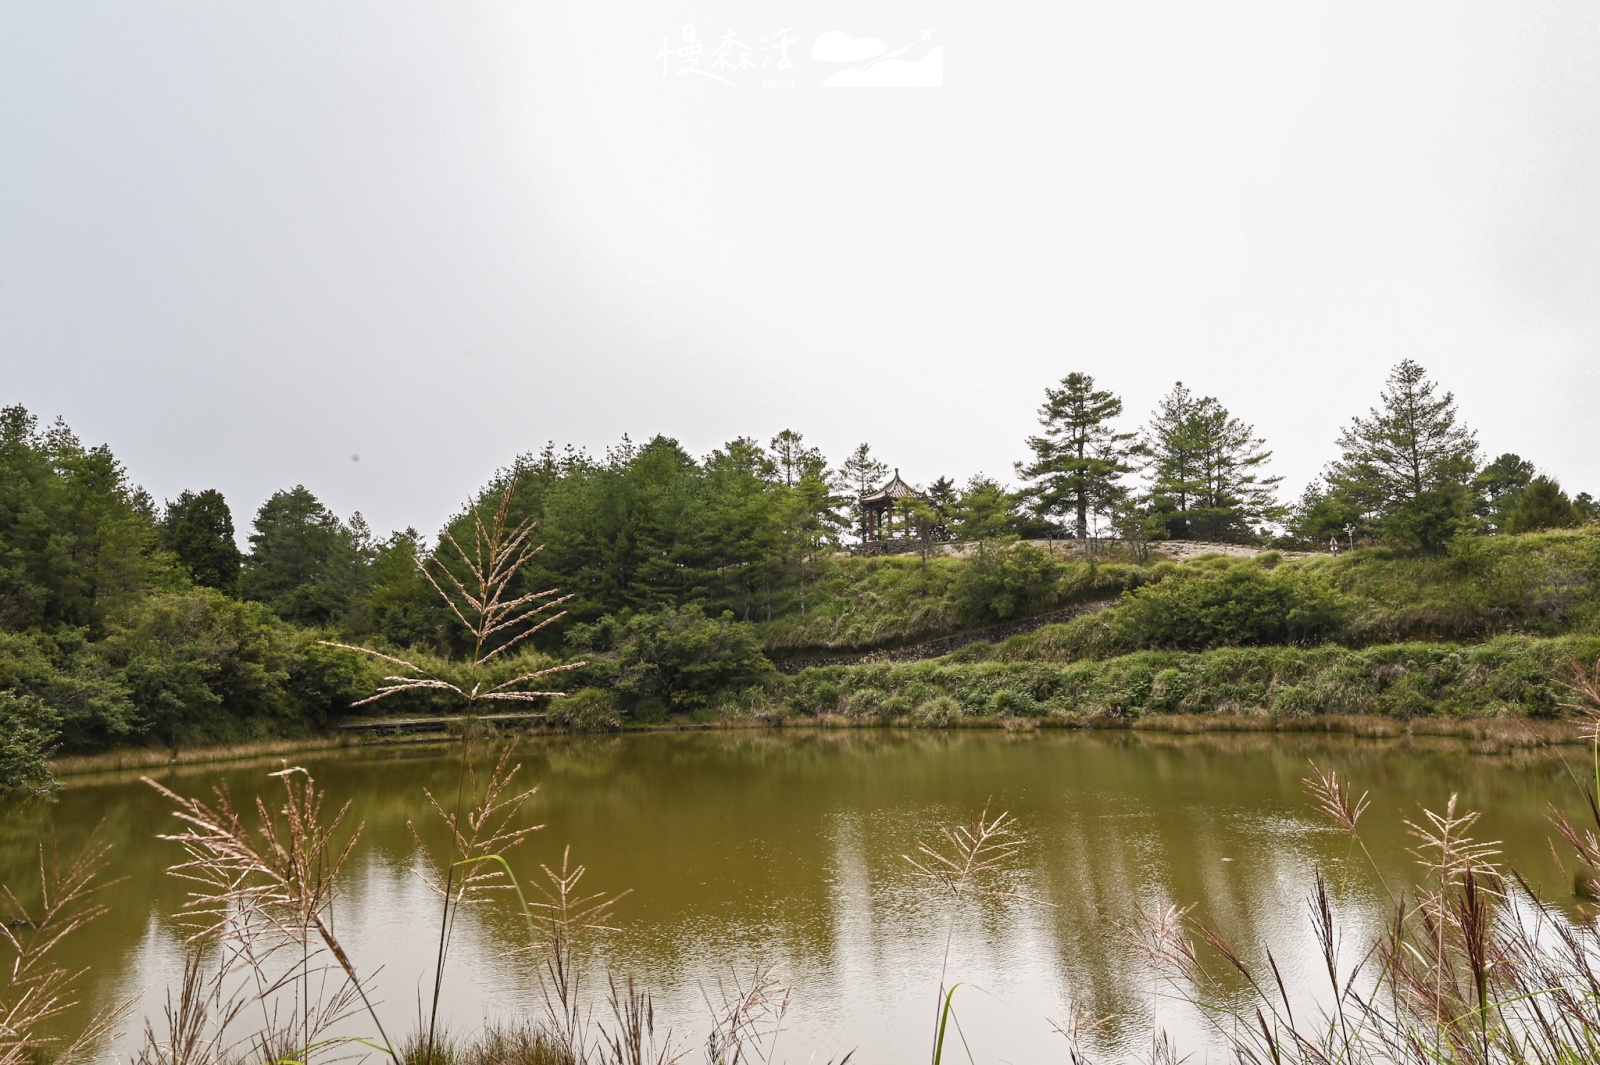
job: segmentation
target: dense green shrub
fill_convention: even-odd
[[[0,794],[14,790],[48,790],[54,783],[48,760],[59,744],[60,718],[37,698],[0,690]]]
[[[614,731],[622,727],[621,715],[611,692],[601,688],[589,687],[552,701],[552,720],[577,732],[591,732]]]
[[[710,619],[697,605],[607,618],[593,624],[573,626],[568,643],[577,654],[598,653],[588,672],[591,678],[609,688],[624,711],[635,716],[648,717],[666,712],[691,712],[707,705],[714,696],[768,675],[772,670],[751,627],[734,621],[731,612]]]
[[[1471,497],[1466,488],[1458,484],[1445,484],[1422,492],[1414,499],[1394,509],[1382,522],[1382,531],[1386,541],[1432,553],[1442,552],[1456,537],[1472,528]]]
[[[121,743],[229,741],[301,733],[342,712],[374,687],[371,667],[360,658],[317,644],[315,634],[290,628],[255,604],[241,603],[209,589],[197,588],[150,595],[109,622],[106,639],[90,644],[80,630],[22,634],[0,633],[0,690],[40,700],[58,724],[64,751],[81,752]]]
[[[1218,712],[1302,717],[1327,714],[1492,716],[1503,713],[1542,717],[1556,712],[1565,695],[1561,679],[1571,661],[1600,658],[1600,637],[1535,638],[1507,635],[1482,644],[1408,643],[1354,649],[1337,646],[1224,647],[1202,652],[1140,651],[1091,662],[990,661],[973,663],[929,662],[898,666],[832,667],[784,678],[774,691],[796,712],[813,712],[816,691],[823,685],[856,715],[875,718],[888,701],[902,695],[912,701],[911,719],[918,724],[969,716],[999,717],[1035,714],[1059,719],[1132,718],[1147,714]]]
[[[1512,534],[1531,532],[1571,526],[1579,523],[1579,515],[1571,501],[1554,480],[1544,476],[1536,476],[1518,495],[1506,518],[1505,531]]]
[[[287,691],[290,631],[254,604],[241,603],[206,588],[149,597],[119,620],[100,651],[119,675],[137,711],[139,733],[171,745],[203,739],[234,739],[271,733],[301,723],[301,708]]]
[[[965,715],[965,709],[959,701],[948,696],[937,696],[916,706],[912,713],[912,719],[917,725],[927,728],[946,728]]]
[[[1117,633],[1124,645],[1196,650],[1220,646],[1309,643],[1336,635],[1343,611],[1339,597],[1325,583],[1305,570],[1284,568],[1268,571],[1257,565],[1231,566],[1215,575],[1201,571],[1185,571],[1173,577],[1128,593],[1117,609]]]
[[[0,690],[38,699],[56,714],[66,750],[87,750],[138,738],[139,715],[126,684],[79,628],[51,633],[0,633]]]
[[[338,716],[350,712],[353,703],[372,695],[386,671],[374,660],[329,647],[320,642],[318,633],[301,630],[292,634],[286,650],[285,663],[287,676],[284,684],[287,695],[299,711],[299,719],[308,726],[321,728]],[[512,660],[505,664],[523,674],[550,662],[549,656],[540,656],[539,665],[525,665],[522,656],[505,656]],[[281,719],[270,728],[299,728],[297,723],[284,723]],[[257,728],[267,723],[258,721]]]
[[[1047,553],[1026,543],[1014,542],[984,541],[979,543],[956,579],[954,591],[958,613],[963,620],[975,625],[1008,620],[1038,612],[1053,604],[1057,591],[1056,583],[1062,567]]]

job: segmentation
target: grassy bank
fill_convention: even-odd
[[[1511,632],[1546,635],[1592,630],[1600,619],[1600,526],[1533,534],[1461,538],[1445,554],[1431,555],[1380,548],[1289,559],[1274,551],[1253,556],[1209,555],[1179,563],[1157,559],[1141,564],[1113,554],[1099,560],[1068,558],[1025,545],[985,547],[958,558],[828,556],[818,563],[804,612],[786,602],[781,616],[755,626],[767,653],[786,657],[897,646],[1090,601],[1139,597],[1136,590],[1171,581],[1188,586],[1254,591],[1254,577],[1264,577],[1289,605],[1314,599],[1327,637],[1352,646],[1422,640],[1473,640]],[[1278,642],[1251,632],[1217,630],[1218,642]],[[1136,649],[1128,643],[1159,641],[1161,633],[1128,632],[1118,650]]]
[[[1543,637],[1504,636],[1479,644],[1417,642],[1356,648],[1338,646],[1225,648],[1201,652],[1141,651],[1100,660],[1059,662],[985,658],[983,649],[914,664],[819,667],[746,690],[718,705],[723,716],[763,719],[824,716],[940,727],[981,719],[1017,718],[1064,724],[1129,721],[1151,716],[1225,716],[1278,720],[1316,720],[1332,716],[1406,721],[1426,716],[1467,720],[1502,717],[1548,719],[1562,714],[1563,680],[1573,662],[1591,662],[1600,656],[1600,636]]]
[[[1470,718],[1427,717],[1406,719],[1365,715],[1335,714],[1295,717],[1214,712],[1200,715],[1152,715],[1124,718],[1103,717],[1079,719],[985,715],[965,716],[950,721],[947,728],[1003,730],[1013,734],[1062,729],[1113,729],[1179,735],[1234,734],[1332,734],[1379,740],[1436,740],[1467,743],[1475,753],[1500,753],[1592,742],[1584,724],[1568,718],[1533,719],[1506,715]],[[51,763],[57,778],[67,778],[259,762],[269,764],[278,759],[311,753],[400,745],[452,745],[467,741],[466,735],[442,731],[403,736],[350,735],[329,738],[197,746],[177,751],[126,749],[60,758]],[[920,727],[914,718],[889,719],[834,713],[761,717],[732,713],[703,719],[681,718],[662,723],[629,723],[621,731],[631,733],[700,731],[886,729]],[[472,732],[471,739],[530,737],[551,738],[572,733],[561,726]]]
[[[1556,677],[1572,660],[1600,657],[1600,528],[1466,539],[1441,556],[1369,548],[1336,557],[1205,556],[1184,562],[1069,558],[1025,545],[990,544],[957,558],[823,556],[810,570],[805,612],[784,601],[770,623],[709,616],[694,605],[565,626],[566,646],[502,656],[494,668],[509,675],[582,658],[591,665],[556,679],[578,696],[551,705],[556,725],[584,731],[687,721],[836,717],[940,727],[990,717],[1073,723],[1175,714],[1263,717],[1546,717],[1559,713]],[[17,758],[35,761],[57,736],[58,769],[167,764],[170,751],[314,748],[381,679],[380,663],[318,643],[340,633],[302,630],[211,591],[190,589],[148,597],[99,644],[59,635],[0,634],[0,721],[36,734]],[[1082,603],[1104,603],[1106,609],[926,661],[818,667],[782,677],[770,662],[881,650],[977,630]],[[459,712],[460,707],[433,692],[415,692],[386,702],[378,709],[407,716]],[[437,650],[382,646],[447,677],[460,670]]]
[[[1463,541],[1447,556],[1421,556],[1370,548],[1340,557],[1216,556],[1147,565],[1061,561],[1028,547],[998,547],[985,559],[854,559],[839,561],[830,586],[821,581],[810,620],[754,630],[793,649],[909,638],[919,625],[957,626],[964,616],[957,605],[982,581],[1003,590],[1006,574],[1047,582],[1027,603],[1037,607],[1111,598],[1107,608],[993,643],[977,642],[930,660],[816,666],[788,676],[762,669],[761,647],[742,623],[682,613],[637,619],[591,647],[591,666],[571,676],[577,694],[553,707],[572,729],[601,729],[680,722],[833,719],[943,727],[992,719],[1064,724],[1113,723],[1167,715],[1286,719],[1350,718],[1543,719],[1561,714],[1561,681],[1574,663],[1600,657],[1595,611],[1600,563],[1600,529]]]
[[[1449,554],[1434,556],[1371,548],[1337,557],[1324,556],[1285,561],[1271,551],[1253,558],[1210,556],[1183,564],[1161,563],[1145,568],[1112,609],[1059,626],[1047,626],[979,652],[997,660],[1066,662],[1161,648],[1196,650],[1233,646],[1330,643],[1356,648],[1384,644],[1481,641],[1508,634],[1551,636],[1600,632],[1600,528],[1517,536],[1462,539]]]

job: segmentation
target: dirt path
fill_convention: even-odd
[[[1181,563],[1207,554],[1237,557],[1255,557],[1275,550],[1258,546],[1226,543],[1186,541],[1163,541],[1150,544],[1152,557]],[[1277,551],[1285,561],[1316,557],[1317,553],[1302,551]]]
[[[1260,546],[1221,542],[1181,541],[1156,541],[1149,544],[1151,559],[1184,562],[1205,555],[1223,555],[1233,557],[1253,557],[1275,550]],[[1062,559],[1082,558],[1088,546],[1097,548],[1104,560],[1121,560],[1122,543],[1115,540],[1094,541],[1089,545],[1077,540],[1054,540],[1039,539],[1022,541]],[[976,550],[976,544],[971,542],[933,544],[929,550],[931,556],[967,558]],[[1314,557],[1316,552],[1294,551],[1278,551],[1286,561]],[[915,554],[918,549],[909,540],[890,553]]]

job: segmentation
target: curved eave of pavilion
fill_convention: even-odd
[[[861,497],[858,502],[863,505],[875,503],[882,503],[893,502],[912,497],[922,498],[922,493],[918,492],[902,480],[897,471],[895,477],[881,490],[871,495]]]

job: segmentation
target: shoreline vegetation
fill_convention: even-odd
[[[1328,715],[1300,718],[1274,718],[1262,715],[1213,713],[1202,715],[1169,715],[1077,721],[1010,717],[970,718],[951,723],[947,729],[1004,732],[1012,735],[1041,732],[1129,732],[1194,736],[1240,734],[1336,735],[1366,740],[1460,742],[1475,754],[1499,754],[1554,746],[1591,745],[1594,739],[1588,725],[1580,718],[1528,719],[1509,715],[1471,719],[1436,717],[1400,719],[1370,715]],[[178,750],[125,748],[52,760],[55,776],[65,779],[159,769],[276,762],[285,756],[367,748],[450,745],[485,741],[543,740],[577,735],[568,728],[532,728],[513,730],[438,732],[399,736],[361,734],[203,746]],[[879,720],[835,715],[772,722],[744,719],[698,723],[690,721],[630,725],[610,735],[644,735],[666,733],[830,732],[841,731],[927,732],[909,719]]]
[[[104,446],[86,448],[61,421],[46,427],[19,405],[0,412],[0,549],[0,792],[49,789],[53,766],[70,773],[106,751],[187,751],[317,743],[377,711],[410,720],[517,711],[573,733],[720,723],[874,722],[932,729],[994,721],[1006,727],[1098,727],[1171,716],[1192,730],[1199,719],[1548,719],[1563,716],[1561,680],[1600,656],[1600,503],[1568,495],[1524,458],[1508,453],[1486,462],[1449,395],[1408,359],[1391,372],[1377,406],[1339,435],[1337,456],[1296,507],[1280,502],[1265,443],[1217,400],[1176,385],[1143,428],[1120,425],[1122,401],[1079,372],[1048,389],[1017,489],[983,476],[911,486],[862,444],[836,465],[789,429],[764,444],[744,436],[698,458],[667,437],[622,442],[601,456],[549,446],[498,471],[432,539],[408,529],[379,539],[358,514],[341,520],[302,485],[276,493],[256,511],[242,552],[228,504],[217,491],[186,492],[158,507]],[[161,760],[146,753],[110,756],[129,764]]]

